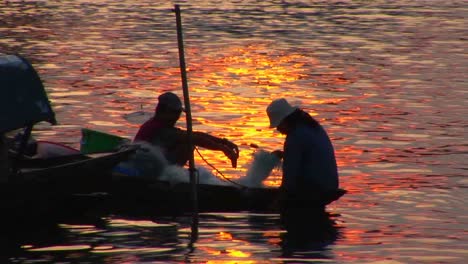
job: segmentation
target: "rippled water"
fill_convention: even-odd
[[[205,214],[200,216],[200,238],[191,246],[189,221],[185,219],[124,219],[109,215],[104,226],[85,226],[64,224],[44,239],[20,242],[22,249],[9,255],[11,262],[58,262],[147,263],[159,261],[230,263],[302,262],[360,263],[463,263],[468,256],[466,199],[468,142],[466,138],[467,120],[467,1],[311,1],[276,0],[202,1],[180,1],[184,28],[185,50],[194,128],[231,139],[241,147],[240,168],[230,169],[228,160],[217,153],[202,151],[202,155],[227,176],[234,179],[245,174],[254,149],[252,143],[269,150],[281,148],[283,137],[269,128],[264,108],[273,99],[284,96],[317,117],[328,130],[335,145],[341,178],[341,186],[350,192],[341,199],[328,207],[330,226],[308,234],[306,244],[282,229],[277,215],[227,214]],[[159,92],[171,90],[182,96],[173,1],[96,1],[77,0],[73,1],[5,1],[0,4],[0,52],[21,54],[29,59],[40,73],[60,122],[59,126],[38,125],[34,135],[78,147],[81,128],[86,127],[132,138],[139,126],[125,120],[124,115],[141,110],[151,112]],[[280,172],[275,172],[265,183],[276,187],[280,181]],[[335,235],[316,241],[329,227]],[[198,156],[198,166],[206,166]]]

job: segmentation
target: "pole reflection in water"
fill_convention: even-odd
[[[232,261],[238,263],[253,261],[263,259],[282,261],[293,259],[297,261],[304,260],[320,260],[333,258],[331,247],[340,236],[340,230],[344,227],[336,225],[337,215],[322,211],[315,214],[304,215],[305,211],[294,211],[287,215],[271,214],[248,214],[244,213],[200,214],[200,237],[196,244],[196,248],[191,253],[191,260],[203,259]]]

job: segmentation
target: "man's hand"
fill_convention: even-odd
[[[237,145],[230,141],[224,138],[223,141],[223,145],[225,146],[225,150],[223,151],[227,157],[231,160],[231,164],[233,168],[236,168],[237,166],[237,160],[239,157],[239,150]]]

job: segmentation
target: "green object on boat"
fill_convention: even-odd
[[[80,149],[81,153],[86,154],[108,152],[112,152],[118,150],[122,145],[130,143],[130,140],[126,138],[114,135],[99,131],[85,128],[82,128],[81,133],[82,131],[82,136],[80,144]]]

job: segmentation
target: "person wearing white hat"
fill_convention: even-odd
[[[305,198],[312,195],[319,195],[323,193],[336,191],[339,187],[338,170],[333,145],[325,129],[310,115],[301,109],[290,105],[286,99],[283,98],[274,100],[270,103],[266,110],[270,123],[270,128],[276,128],[281,133],[286,135],[286,137],[282,151],[276,151],[273,153],[283,158],[282,170],[283,170],[282,182],[280,187],[286,197]]]
[[[165,157],[170,164],[176,164],[182,166],[186,164],[190,156],[190,151],[187,146],[188,142],[187,131],[174,127],[184,110],[180,98],[175,94],[171,92],[165,92],[158,97],[158,103],[156,107],[154,116],[142,125],[134,138],[134,142],[146,142],[161,147]],[[236,167],[239,155],[239,151],[237,145],[226,139],[213,136],[203,132],[199,132],[193,131],[193,145],[209,149],[222,151],[231,161],[232,167]]]

